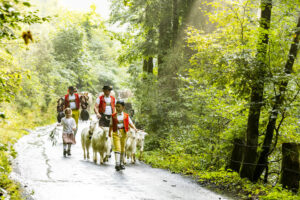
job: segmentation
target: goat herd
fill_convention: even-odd
[[[100,165],[108,161],[111,156],[112,149],[113,143],[111,137],[109,137],[109,127],[100,127],[98,119],[91,119],[89,126],[84,128],[81,133],[81,141],[83,152],[83,156],[85,160],[90,158],[89,152],[90,146],[92,146],[93,154],[93,159],[94,163],[97,163],[97,154],[100,153]],[[130,129],[127,134],[126,142],[125,147],[125,158],[121,159],[124,163],[122,164],[126,164],[126,160],[130,159],[131,163],[136,163],[136,157],[137,149],[141,150],[140,151],[139,159],[141,159],[143,153],[144,145],[144,140],[147,133],[139,129],[136,133],[134,130]]]

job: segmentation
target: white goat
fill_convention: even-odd
[[[136,146],[137,142],[136,133],[135,131],[131,129],[131,130],[128,131],[127,136],[126,142],[125,145],[125,155],[126,153],[125,157],[127,157],[127,159],[131,158],[131,163],[134,164],[135,164],[136,160],[135,156],[136,152]],[[126,160],[124,157],[123,160],[124,164],[126,164]]]
[[[100,164],[102,164],[107,161],[108,161],[108,156],[110,155],[111,145],[110,136],[109,138],[108,132],[100,127],[99,127],[93,132],[92,141],[93,155],[93,159],[94,163],[97,163],[97,153],[101,154],[100,155]]]
[[[142,156],[144,149],[144,144],[145,136],[149,134],[147,133],[142,130],[138,130],[136,134],[136,144],[138,149],[139,147],[140,151],[139,160],[143,159],[142,158]]]
[[[91,144],[91,140],[93,133],[97,128],[98,124],[98,120],[91,120],[89,126],[84,128],[81,133],[81,141],[82,147],[84,154],[84,159],[89,159],[89,149]]]
[[[110,150],[108,156],[109,159],[111,156],[112,149],[113,145],[113,139],[110,137],[109,139],[111,143],[110,146]],[[109,127],[104,127],[100,126],[102,129],[108,133],[109,133]]]

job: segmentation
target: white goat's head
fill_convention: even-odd
[[[98,127],[98,123],[99,123],[98,119],[93,119],[90,121],[90,125],[89,128],[91,132],[94,132],[97,127]]]
[[[147,133],[142,130],[138,130],[137,135],[137,139],[141,141],[142,140],[144,140],[145,136],[149,134]]]
[[[135,139],[137,135],[136,131],[132,129],[130,129],[127,134],[127,136],[132,138]]]
[[[104,134],[106,138],[107,141],[109,137],[109,131],[106,129],[104,129]]]
[[[100,136],[101,140],[108,140],[109,136],[109,132],[108,129],[105,128],[105,127],[101,127],[98,129],[96,130],[99,131]]]

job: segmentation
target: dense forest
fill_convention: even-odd
[[[173,172],[192,175],[202,184],[217,190],[228,191],[243,199],[297,199],[300,176],[299,156],[300,142],[300,64],[299,60],[300,18],[300,2],[287,0],[146,0],[111,0],[111,14],[108,22],[102,19],[93,5],[89,12],[68,11],[60,8],[55,0],[25,2],[17,0],[12,1],[0,0],[0,7],[0,151],[0,189],[5,188],[18,200],[17,185],[8,178],[11,170],[9,163],[9,155],[15,156],[12,144],[25,133],[23,129],[54,123],[56,115],[56,102],[59,97],[65,94],[69,85],[74,85],[81,91],[88,91],[96,97],[104,84],[113,85],[116,93],[124,89],[130,89],[134,95],[128,101],[132,104],[135,111],[134,120],[138,127],[148,132],[143,160],[154,167],[166,168]],[[114,32],[106,27],[115,24],[123,27],[124,31]]]

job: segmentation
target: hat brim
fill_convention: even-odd
[[[112,88],[110,87],[104,87],[101,89],[106,90],[112,90]]]

